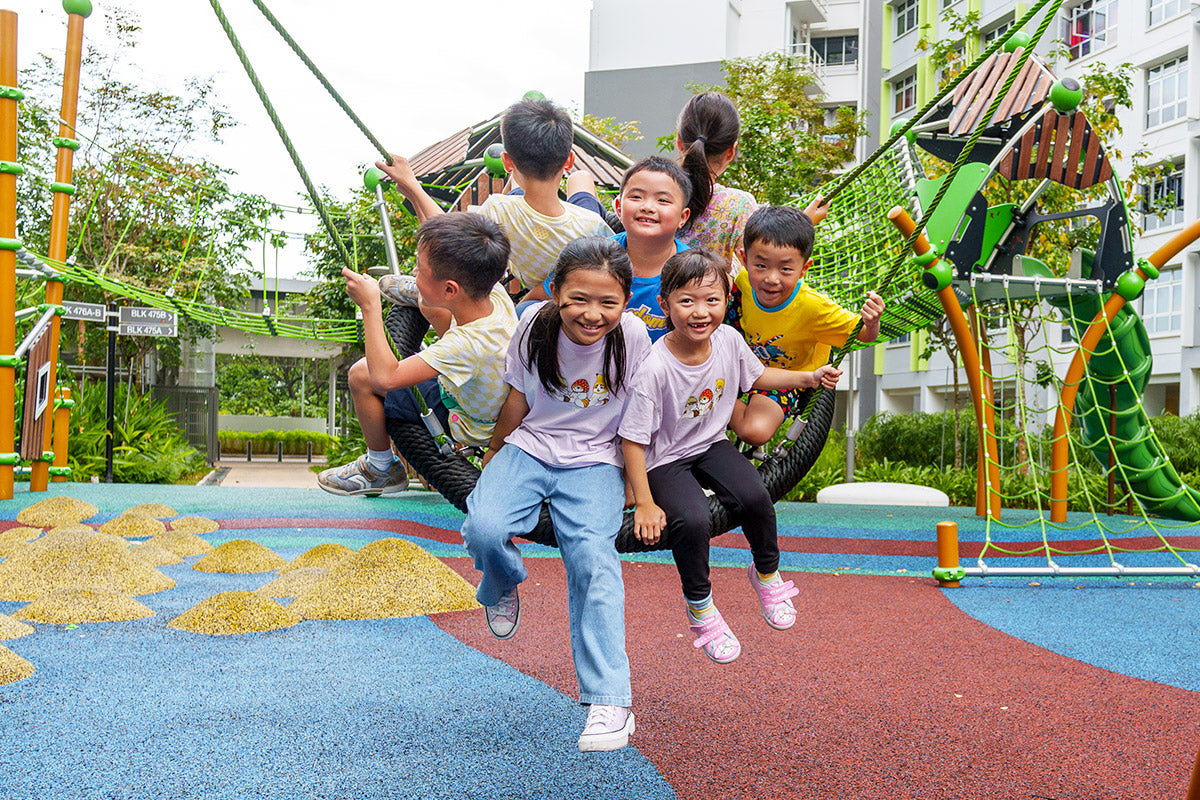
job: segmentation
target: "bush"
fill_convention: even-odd
[[[337,467],[355,460],[366,451],[366,444],[356,418],[350,422],[352,426],[346,435],[339,437],[334,437],[328,450],[326,468]]]
[[[258,432],[219,431],[218,436],[222,452],[232,454],[244,454],[248,443],[253,454],[275,455],[278,451],[278,445],[282,442],[284,455],[307,455],[307,444],[312,443],[313,454],[325,454],[336,438],[322,432],[302,431],[267,431]]]
[[[884,412],[871,417],[856,435],[856,465],[886,460],[914,466],[952,466],[954,461],[954,427],[953,412],[932,413],[918,412],[903,414]],[[960,415],[960,429],[964,462],[974,456],[977,438],[973,411],[967,408]]]
[[[1200,412],[1182,418],[1171,415],[1165,415],[1152,420],[1154,431],[1165,452],[1170,458],[1174,467],[1180,472],[1200,472]]]

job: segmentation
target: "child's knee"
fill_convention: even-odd
[[[367,390],[373,390],[367,363],[365,358],[361,358],[349,368],[347,378],[349,387],[352,391]]]
[[[668,526],[671,533],[671,543],[672,547],[683,545],[706,542],[710,537],[712,524],[708,502],[701,505],[690,506],[676,514],[668,515]]]

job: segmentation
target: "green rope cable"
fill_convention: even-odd
[[[270,11],[261,0],[252,0],[254,4],[322,85],[337,104],[347,115],[364,135],[381,154],[386,163],[391,164],[393,159],[385,146],[370,132],[366,126],[291,36],[279,21]]]
[[[306,190],[341,258],[347,267],[355,269],[348,253],[323,203],[320,198],[276,112],[223,11],[218,0],[210,0],[210,4],[258,95],[301,179],[305,186]]]

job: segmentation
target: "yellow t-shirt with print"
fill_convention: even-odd
[[[449,407],[450,435],[459,443],[485,447],[490,440],[501,407],[508,393],[508,387],[503,379],[506,354],[517,323],[514,307],[503,287],[496,285],[489,295],[494,307],[492,313],[485,317],[462,325],[454,324],[435,342],[417,354],[439,373],[439,382],[445,404]]]
[[[612,231],[599,215],[589,210],[563,202],[564,213],[556,217],[547,216],[533,209],[522,195],[492,194],[480,206],[469,206],[468,211],[483,214],[497,224],[509,240],[510,247],[509,270],[527,289],[539,285],[550,275],[561,251],[570,241],[587,236],[611,236]]]
[[[767,366],[799,371],[812,371],[828,362],[832,348],[844,344],[860,316],[843,308],[827,297],[799,282],[791,297],[775,308],[764,308],[758,303],[749,284],[748,273],[744,271],[736,276],[726,321],[741,331],[747,343],[759,359]]]

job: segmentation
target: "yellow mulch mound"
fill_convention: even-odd
[[[35,668],[32,663],[4,647],[0,645],[0,685],[11,683],[28,677],[33,674]]]
[[[27,527],[14,527],[0,533],[0,558],[7,558],[12,551],[18,548],[42,535],[42,529]]]
[[[57,589],[73,587],[103,588],[131,595],[142,595],[174,588],[175,582],[128,551],[126,541],[106,534],[69,532],[48,533],[41,538],[23,546],[0,564],[0,600],[31,601]]]
[[[56,496],[38,502],[20,511],[16,520],[24,525],[43,528],[48,528],[61,525],[80,522],[98,513],[98,508],[90,503],[65,496]]]
[[[127,513],[110,520],[99,527],[100,532],[126,538],[137,538],[157,536],[166,532],[166,527],[164,523],[151,517],[135,515]]]
[[[264,596],[274,598],[294,598],[314,588],[328,573],[328,569],[319,567],[305,567],[297,569],[293,569],[254,591]]]
[[[171,521],[171,530],[180,533],[201,534],[213,532],[220,528],[219,524],[215,521],[207,518],[195,516],[189,516],[185,517],[181,517]]]
[[[197,536],[192,534],[169,531],[165,534],[151,538],[145,543],[160,547],[182,558],[193,556],[212,551],[213,547],[209,542]]]
[[[155,612],[129,595],[108,589],[71,587],[53,591],[33,601],[13,614],[14,619],[53,624],[129,621],[154,616]]]
[[[4,614],[0,614],[0,640],[16,639],[34,632],[34,627],[18,621]]]
[[[295,558],[288,564],[279,569],[280,575],[295,570],[314,567],[331,568],[335,566],[347,557],[353,556],[354,552],[350,547],[336,543],[325,543],[311,548]]]
[[[313,589],[297,597],[288,608],[308,619],[370,619],[413,616],[479,607],[474,599],[474,588],[460,576],[421,548],[404,540],[388,538],[375,541],[331,569],[329,574]]]
[[[263,545],[249,540],[239,539],[224,543],[193,565],[194,570],[217,573],[257,573],[275,570],[287,564],[286,560]]]
[[[248,591],[231,591],[218,594],[206,599],[168,623],[170,627],[193,632],[217,635],[235,634],[266,631],[289,627],[303,621],[299,615],[270,599]]]
[[[179,556],[164,548],[147,541],[135,545],[128,550],[151,566],[166,566],[181,563],[183,559]]]
[[[131,507],[123,512],[124,515],[130,515],[154,518],[165,518],[177,516],[179,512],[172,507],[159,503],[144,503]]]

